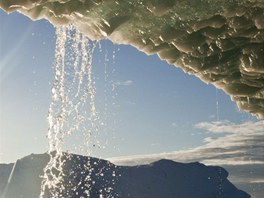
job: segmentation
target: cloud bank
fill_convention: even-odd
[[[145,164],[162,159],[170,159],[179,162],[189,162],[198,161],[210,165],[222,166],[227,169],[230,174],[230,179],[240,187],[248,192],[255,197],[262,197],[264,193],[264,170],[264,157],[263,153],[264,131],[264,125],[263,121],[253,122],[247,122],[239,124],[232,123],[228,121],[220,121],[216,122],[200,122],[193,127],[208,131],[208,137],[204,139],[204,145],[192,149],[147,155],[129,156],[119,157],[108,159],[116,164],[123,165],[132,165]],[[223,135],[221,136],[212,137],[216,135]]]
[[[45,18],[55,25],[63,25],[72,24],[91,39],[107,39],[119,44],[129,44],[148,54],[157,54],[161,59],[165,59],[168,63],[180,67],[183,71],[196,76],[205,82],[210,83],[223,90],[237,103],[238,107],[255,115],[260,119],[264,119],[264,24],[264,0],[201,0],[197,1],[189,0],[143,0],[139,1],[135,0],[14,0],[0,0],[0,7],[9,13],[16,10],[35,20]]]
[[[185,162],[198,161],[202,162],[206,164],[215,165],[248,165],[257,164],[264,165],[263,145],[264,139],[264,125],[263,121],[253,122],[247,122],[239,124],[231,123],[227,121],[219,121],[217,122],[204,122],[196,124],[195,128],[203,129],[210,133],[208,137],[204,139],[205,144],[201,146],[191,149],[171,152],[148,155],[130,156],[124,157],[120,157],[109,159],[112,161],[119,164],[133,165],[138,164],[143,164],[162,159],[172,159],[172,160]],[[215,134],[224,134],[224,136],[216,137],[211,136]]]

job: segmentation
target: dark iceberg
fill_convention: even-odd
[[[127,197],[136,198],[174,198],[176,197],[187,198],[250,198],[248,194],[238,189],[227,179],[228,173],[225,169],[215,166],[206,166],[198,162],[185,164],[167,160],[160,160],[147,165],[129,166],[117,166],[105,160],[77,155],[71,154],[64,154],[65,163],[63,172],[64,176],[63,180],[64,186],[59,193],[61,197],[67,197],[74,198],[87,197],[84,191],[89,190],[91,198],[112,197],[119,197],[123,198]],[[19,160],[14,164],[0,164],[0,186],[1,198],[16,198],[20,197],[29,198],[37,198],[40,192],[41,178],[45,166],[49,159],[49,154],[40,154],[36,155],[32,154]],[[50,198],[47,191],[45,197]],[[88,174],[91,179],[87,180]]]

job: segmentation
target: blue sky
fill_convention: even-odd
[[[108,124],[107,135],[104,139],[106,149],[96,150],[94,155],[108,158],[121,156],[151,154],[181,150],[201,146],[205,144],[204,138],[222,136],[222,134],[210,134],[203,128],[196,127],[196,125],[203,122],[226,121],[239,124],[249,121],[256,121],[254,117],[246,113],[240,112],[230,98],[220,90],[216,90],[213,86],[205,84],[195,77],[187,75],[174,66],[169,65],[155,56],[148,56],[129,46],[120,46],[114,45],[108,41],[101,41],[101,50],[97,48],[94,55],[94,77],[98,82],[95,86],[97,90],[96,101],[99,112]],[[47,151],[47,141],[46,137],[48,126],[46,117],[51,99],[51,88],[53,81],[53,72],[52,68],[54,57],[55,40],[54,27],[45,20],[34,22],[17,13],[8,15],[0,11],[1,30],[0,35],[1,56],[0,69],[1,73],[0,84],[1,88],[0,109],[1,144],[0,151],[0,162],[11,162],[31,153],[41,153]],[[107,92],[107,103],[111,104],[107,112],[103,112],[103,102],[102,93]],[[104,82],[104,67],[106,63],[108,74],[108,82]],[[116,88],[111,89],[112,85]]]

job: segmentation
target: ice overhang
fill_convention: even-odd
[[[34,20],[46,19],[55,25],[72,24],[92,40],[108,39],[117,44],[129,44],[148,54],[157,54],[160,58],[190,74],[198,77],[206,83],[210,83],[223,90],[235,101],[240,109],[252,113],[260,119],[264,119],[264,0],[0,0],[0,7],[7,12],[18,11]]]

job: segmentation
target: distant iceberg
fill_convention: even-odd
[[[236,188],[227,178],[228,174],[226,170],[220,167],[214,166],[206,166],[197,162],[185,164],[167,160],[162,160],[145,165],[131,166],[117,166],[105,160],[77,155],[69,154],[64,154],[66,161],[64,167],[64,187],[61,191],[59,197],[67,197],[74,198],[87,197],[84,192],[88,190],[91,198],[113,197],[128,198],[126,197],[137,198],[177,198],[175,197],[185,198],[250,198],[248,194]],[[41,176],[43,173],[43,169],[48,161],[49,154],[41,154],[35,155],[33,154],[16,161],[16,165],[12,164],[6,165],[0,164],[0,198],[16,198],[20,197],[29,198],[36,198],[39,196],[41,180]],[[92,180],[87,181],[84,179],[89,173]],[[84,167],[90,164],[90,174]],[[48,194],[45,198],[51,198]],[[9,176],[12,170],[11,178]],[[4,191],[5,195],[1,195]]]

